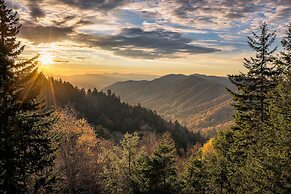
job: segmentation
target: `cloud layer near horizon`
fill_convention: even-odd
[[[20,11],[22,21],[24,22],[24,26],[21,32],[21,36],[35,44],[57,42],[68,40],[72,41],[83,46],[93,47],[110,51],[116,55],[129,57],[148,58],[177,57],[181,54],[191,54],[210,53],[219,51],[232,47],[234,51],[242,45],[239,44],[249,32],[249,27],[257,27],[261,21],[269,21],[278,26],[287,25],[283,22],[285,18],[291,18],[291,1],[287,0],[255,0],[251,1],[237,0],[153,0],[146,1],[140,0],[92,0],[88,1],[78,0],[23,0],[17,1],[9,0],[8,4]],[[207,41],[212,43],[207,44]]]
[[[69,63],[73,60],[78,63],[81,57],[83,62],[91,63],[105,59],[114,63],[122,58],[127,60],[127,63],[137,59],[155,60],[166,59],[178,59],[182,61],[195,56],[212,55],[210,54],[233,56],[238,52],[245,52],[249,51],[246,43],[247,37],[252,30],[256,30],[263,21],[270,23],[270,29],[277,29],[278,36],[281,37],[288,22],[287,18],[291,18],[291,0],[253,0],[249,1],[241,0],[92,0],[88,1],[80,0],[7,0],[8,5],[19,12],[22,26],[20,37],[41,51],[46,48],[50,49],[51,45],[58,45],[59,57],[55,61],[60,62],[65,61]],[[86,59],[94,56],[91,61],[86,61]]]

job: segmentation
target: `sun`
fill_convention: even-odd
[[[39,60],[42,65],[49,65],[53,63],[53,57],[51,53],[47,52],[46,53],[42,53],[40,56]]]

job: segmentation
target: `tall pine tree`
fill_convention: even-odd
[[[253,37],[249,37],[249,46],[255,51],[255,56],[245,60],[244,65],[248,72],[229,76],[229,78],[233,84],[238,88],[234,91],[229,90],[233,97],[234,102],[233,105],[235,109],[235,123],[233,127],[233,131],[224,133],[217,139],[226,140],[222,142],[218,140],[217,145],[222,149],[218,151],[222,154],[222,159],[227,162],[226,177],[229,182],[228,187],[229,192],[234,192],[238,193],[247,192],[254,192],[256,185],[250,177],[251,170],[257,170],[250,167],[255,159],[257,149],[255,149],[260,138],[267,126],[271,125],[269,110],[270,104],[268,99],[269,97],[269,93],[276,87],[278,75],[280,75],[280,71],[277,67],[273,54],[277,48],[272,48],[272,44],[274,41],[276,36],[275,32],[271,33],[268,32],[267,24],[263,23],[260,27],[259,33],[252,32]]]
[[[269,101],[270,105],[269,109],[271,125],[267,127],[264,134],[262,135],[260,143],[257,147],[259,153],[260,167],[264,173],[257,172],[262,176],[257,176],[265,187],[261,190],[264,192],[267,189],[275,193],[291,193],[291,139],[291,100],[291,26],[290,24],[287,28],[286,34],[281,42],[282,44],[283,50],[279,59],[281,70],[281,75],[276,87],[269,95]]]
[[[285,50],[281,52],[281,58],[280,63],[282,68],[283,74],[287,74],[290,73],[291,69],[291,23],[290,23],[287,28],[285,37],[283,39],[281,42],[284,49]]]
[[[233,107],[234,105],[236,111],[235,120],[236,124],[235,125],[234,130],[250,130],[255,131],[261,128],[263,123],[269,119],[268,110],[268,101],[267,103],[268,94],[276,85],[276,78],[280,73],[274,64],[275,59],[273,54],[277,47],[271,48],[272,44],[275,40],[276,36],[275,32],[269,33],[268,28],[266,23],[263,23],[260,27],[260,34],[253,32],[253,37],[248,37],[249,40],[248,43],[255,53],[255,57],[251,57],[250,59],[245,59],[244,65],[247,70],[247,73],[241,73],[238,75],[230,75],[229,78],[232,83],[237,87],[236,91],[229,90],[233,97],[234,102]]]
[[[183,186],[183,192],[181,193],[197,193],[202,194],[206,192],[206,175],[207,177],[205,166],[201,158],[200,158],[196,156],[191,156],[186,163],[182,178]]]
[[[175,145],[169,134],[164,134],[161,141],[150,156],[144,155],[138,159],[135,165],[132,176],[132,187],[133,193],[158,194],[164,194],[179,193],[180,186],[177,175],[176,162],[175,156],[176,150]]]
[[[39,88],[37,82],[38,75],[36,57],[26,61],[17,62],[18,57],[22,52],[24,48],[16,38],[21,26],[19,23],[18,15],[9,8],[4,0],[0,0],[0,94],[0,193],[5,193],[9,194],[16,193],[23,193],[27,192],[29,184],[36,193],[39,189],[45,190],[50,188],[50,183],[56,179],[50,172],[53,164],[56,147],[54,143],[57,138],[57,136],[49,132],[50,127],[54,120],[52,116],[52,111],[47,111],[44,101],[39,95]]]
[[[286,35],[282,41],[283,50],[280,57],[277,61],[279,65],[281,73],[279,77],[277,85],[275,89],[269,93],[269,99],[268,97],[270,121],[269,125],[265,126],[259,135],[260,137],[258,141],[252,148],[250,152],[251,157],[249,157],[247,169],[245,167],[245,172],[249,177],[249,188],[258,193],[290,193],[291,189],[290,183],[291,165],[291,129],[291,118],[290,114],[291,108],[291,76],[290,72],[291,36],[291,30],[289,25]]]

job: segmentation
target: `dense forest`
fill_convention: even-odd
[[[231,105],[231,96],[226,88],[234,89],[234,86],[227,77],[209,76],[196,74],[190,75],[171,74],[169,75],[163,76],[150,81],[131,81],[118,82],[105,88],[111,90],[129,103],[134,105],[139,103],[147,108],[157,111],[163,118],[177,120],[184,125],[186,125],[189,130],[195,132],[200,132],[205,137],[211,138],[217,135],[217,129],[225,129],[229,128],[233,120],[233,109]]]
[[[235,122],[231,129],[222,131],[204,144],[179,142],[184,141],[195,141],[190,138],[178,135],[190,135],[180,124],[167,122],[153,112],[140,106],[130,106],[110,92],[87,91],[73,87],[70,83],[50,79],[41,81],[37,65],[37,56],[27,61],[18,60],[24,48],[16,39],[21,27],[18,21],[18,15],[8,8],[4,0],[0,0],[1,32],[0,46],[0,193],[12,194],[17,193],[119,193],[160,194],[183,193],[188,194],[203,193],[291,193],[291,187],[291,129],[291,69],[291,24],[281,42],[283,50],[278,54],[273,46],[276,36],[275,32],[269,32],[267,24],[263,23],[258,31],[253,33],[248,42],[254,53],[254,57],[246,58],[244,62],[247,72],[228,76],[237,89],[229,91],[233,98],[235,113]],[[122,137],[113,139],[105,132],[119,132]],[[186,154],[179,154],[179,147],[189,146]]]
[[[55,80],[52,78],[46,79],[41,73],[35,82],[41,86],[43,95],[47,100],[47,104],[50,106],[56,106],[64,109],[68,108],[72,108],[80,118],[84,118],[93,126],[95,126],[97,134],[105,138],[121,139],[122,136],[127,132],[131,133],[135,132],[139,132],[141,135],[148,132],[153,132],[158,134],[162,134],[166,132],[169,132],[179,148],[186,149],[189,145],[193,145],[197,141],[203,143],[204,139],[197,134],[188,131],[187,127],[182,127],[177,121],[173,122],[168,122],[164,120],[156,113],[139,105],[133,106],[128,105],[126,102],[121,102],[121,99],[109,90],[107,92],[99,91],[95,88],[92,90],[79,89],[68,82],[64,82],[61,80]]]

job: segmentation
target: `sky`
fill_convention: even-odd
[[[117,73],[126,73],[161,75],[179,73],[187,74],[198,73],[210,75],[224,75],[237,73],[244,70],[243,65],[243,58],[253,55],[247,43],[247,36],[251,35],[252,30],[256,32],[263,21],[268,22],[270,31],[277,30],[277,41],[274,43],[278,45],[291,18],[291,0],[7,0],[8,6],[14,9],[18,12],[22,26],[19,37],[26,48],[20,59],[28,58],[40,53],[40,70],[49,75],[59,75]]]

